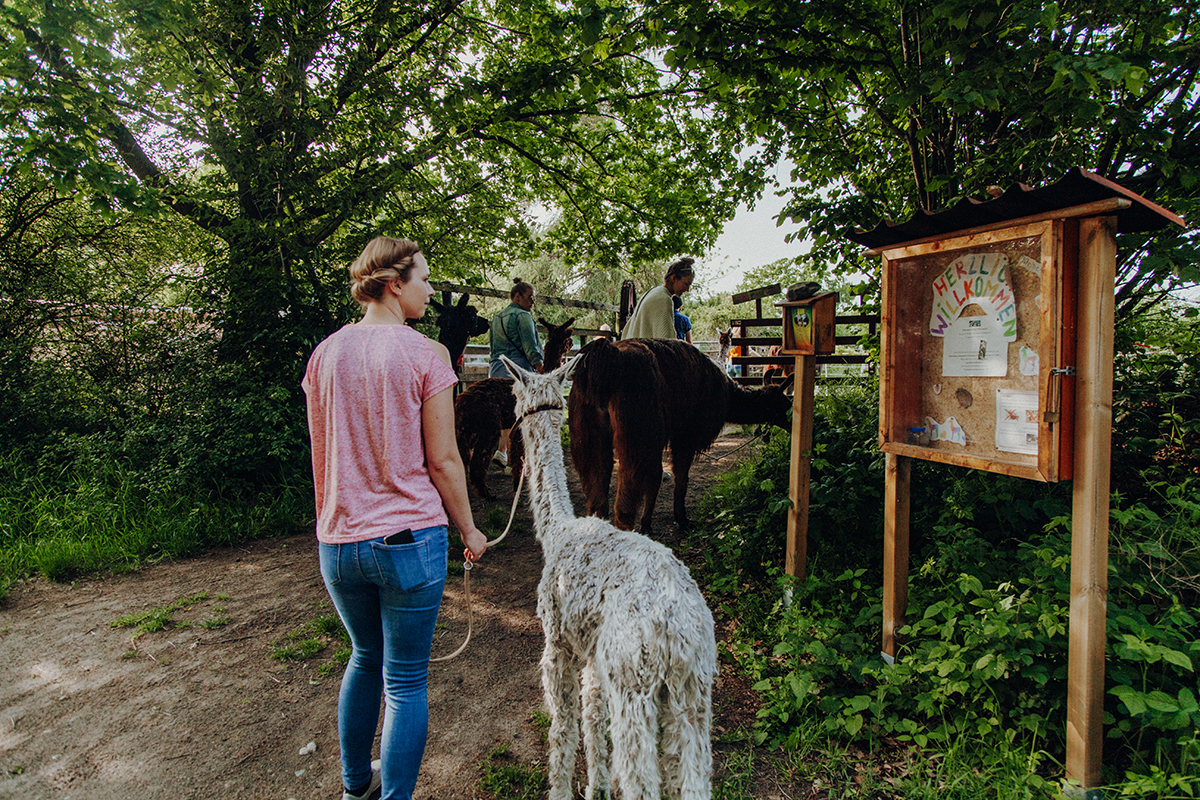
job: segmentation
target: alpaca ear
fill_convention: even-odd
[[[532,374],[512,362],[509,358],[502,354],[497,354],[500,360],[506,366],[510,373],[517,382],[523,386],[527,383],[526,376]]]
[[[457,307],[462,308],[468,303],[470,296],[469,294],[462,294],[457,304]]]
[[[557,369],[555,373],[562,372],[561,380],[564,382],[571,379],[576,368],[579,365],[582,354],[577,354]]]

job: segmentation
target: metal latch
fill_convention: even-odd
[[[1076,366],[1067,366],[1062,368],[1054,368],[1049,371],[1048,394],[1044,422],[1048,424],[1057,424],[1061,419],[1061,384],[1063,376],[1072,377],[1077,375]]]

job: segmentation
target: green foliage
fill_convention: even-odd
[[[4,6],[0,21],[7,46],[0,51],[0,126],[17,171],[45,170],[64,193],[83,189],[101,212],[174,213],[220,241],[222,253],[200,273],[201,308],[222,336],[222,357],[254,365],[269,383],[293,372],[308,352],[302,344],[334,328],[345,312],[344,268],[370,236],[383,231],[421,241],[438,277],[473,278],[516,255],[547,252],[603,270],[633,270],[713,240],[739,200],[758,188],[757,167],[738,163],[743,132],[698,113],[686,84],[646,59],[644,31],[629,8],[562,5],[453,3],[372,10],[353,4],[314,8],[281,7],[253,15],[225,1],[77,3],[69,9],[17,0]]]
[[[87,465],[76,463],[59,471],[27,462],[15,454],[0,456],[0,576],[10,580],[37,572],[52,580],[67,580],[78,575],[108,570],[129,570],[148,562],[193,554],[205,548],[229,545],[249,539],[294,533],[312,524],[311,488],[276,487],[272,492],[227,497],[217,494],[207,497],[157,492],[144,486],[137,475],[101,458]]]
[[[883,461],[874,444],[878,429],[874,413],[877,390],[873,385],[847,385],[826,387],[817,400],[822,422],[815,425],[810,494],[809,557],[818,560],[826,548],[842,552],[851,551],[877,563],[880,557],[872,546],[878,535],[863,540],[862,531],[882,531],[881,512]],[[712,590],[736,595],[743,587],[743,582],[777,575],[785,554],[790,442],[787,433],[776,430],[754,459],[724,475],[717,487],[700,501],[696,517],[710,521],[715,532],[703,552],[715,574]]]
[[[1131,321],[1119,330],[1114,364],[1116,377],[1113,403],[1114,435],[1113,486],[1123,487],[1132,483],[1175,485],[1200,474],[1200,316],[1182,314],[1179,306],[1168,305]]]
[[[826,270],[845,276],[877,275],[878,265],[845,239],[847,230],[872,228],[884,220],[906,220],[919,210],[934,213],[968,197],[986,199],[988,186],[1040,185],[1079,165],[1113,179],[1190,220],[1200,204],[1200,119],[1193,113],[1198,94],[1197,6],[1166,1],[1118,0],[1097,4],[957,0],[928,4],[905,2],[660,3],[648,12],[661,21],[666,64],[695,74],[715,112],[761,138],[764,157],[786,156],[794,166],[790,183],[779,187],[792,197],[781,217],[795,239],[811,242],[811,250],[797,260],[804,273]],[[1157,234],[1129,233],[1121,236],[1119,318],[1162,299],[1162,288],[1200,280],[1195,236],[1175,227]]]

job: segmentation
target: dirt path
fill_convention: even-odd
[[[315,538],[307,535],[249,544],[187,560],[148,567],[137,573],[82,580],[68,586],[36,580],[15,588],[0,614],[0,798],[72,798],[92,800],[134,800],[232,798],[326,800],[340,796],[336,712],[340,670],[321,675],[333,648],[308,661],[280,662],[271,653],[293,631],[332,609],[318,573]],[[496,747],[504,744],[521,764],[544,763],[545,748],[531,719],[542,703],[538,665],[542,643],[535,598],[542,558],[524,502],[512,532],[472,574],[475,632],[465,654],[430,669],[430,737],[416,796],[421,800],[462,800],[488,797],[477,788],[480,762]],[[433,655],[451,652],[466,633],[462,578],[453,576],[447,588]],[[172,625],[131,639],[131,628],[113,628],[113,621],[202,593],[207,597],[174,612]],[[717,725],[729,728],[744,720],[745,687],[724,674],[716,692]],[[725,460],[698,459],[692,473],[689,506],[748,449]],[[675,532],[669,522],[670,486],[665,486],[657,506],[656,529],[669,545]],[[512,497],[509,481],[494,468],[489,481],[505,517]],[[735,450],[746,437],[726,434],[713,447],[714,457]],[[501,515],[475,500],[479,523]],[[572,492],[580,509],[578,486],[571,472]]]

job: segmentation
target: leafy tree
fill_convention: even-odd
[[[860,0],[829,2],[729,0],[716,3],[666,3],[656,6],[667,63],[690,73],[729,120],[761,136],[769,153],[783,153],[796,164],[787,216],[798,225],[794,235],[815,242],[807,261],[831,263],[848,273],[874,269],[843,236],[848,229],[873,226],[883,219],[904,220],[920,210],[933,213],[964,197],[986,197],[987,186],[1036,185],[1057,179],[1070,167],[1081,166],[1113,179],[1189,219],[1200,210],[1200,118],[1200,7],[1159,0],[1042,3],[1031,0]],[[1162,297],[1165,288],[1200,279],[1195,238],[1169,231],[1121,236],[1119,311],[1127,313]]]
[[[421,240],[437,273],[464,279],[536,243],[526,208],[539,201],[561,210],[563,220],[540,244],[569,258],[632,267],[706,244],[755,179],[734,160],[737,131],[693,113],[692,102],[672,78],[645,57],[642,30],[614,39],[605,35],[628,23],[626,11],[528,1],[440,0],[424,5],[362,0],[333,4],[175,0],[125,0],[60,4],[13,0],[0,15],[7,44],[0,53],[2,145],[55,172],[60,190],[85,190],[98,210],[133,208],[180,214],[220,241],[228,256],[207,274],[208,306],[227,355],[287,375],[344,310],[344,265],[368,237],[381,230]]]
[[[128,213],[100,215],[77,193],[56,188],[48,178],[32,171],[15,173],[0,189],[0,386],[0,425],[7,445],[37,444],[101,430],[120,430],[132,420],[164,414],[189,372],[195,373],[194,357],[207,348],[203,332],[198,334],[195,316],[184,305],[189,298],[187,276],[177,272],[182,265],[200,263],[202,239],[180,219],[173,226]],[[179,303],[179,308],[164,309],[164,303]]]

